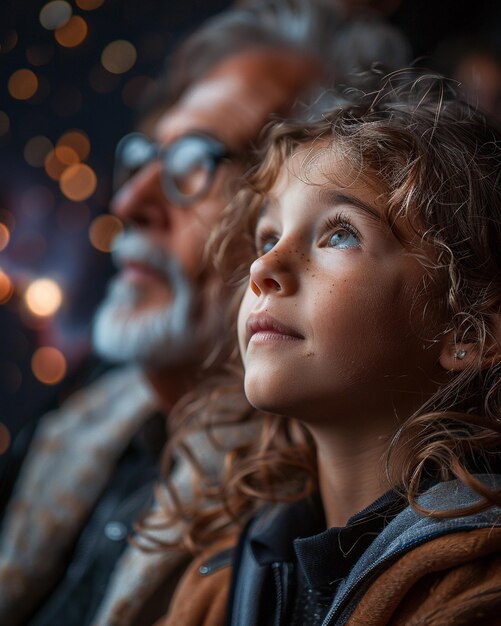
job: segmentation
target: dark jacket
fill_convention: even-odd
[[[384,529],[360,557],[349,573],[340,583],[321,626],[449,626],[501,626],[501,508],[493,507],[479,514],[443,520],[419,514],[407,506]],[[209,589],[211,576],[206,577],[204,596],[197,596],[196,591],[206,568],[203,555],[198,563],[199,571],[191,567],[180,585],[169,613],[157,626],[176,626],[179,612],[184,610],[182,626],[263,626],[263,619],[277,626],[285,625],[283,608],[287,590],[287,566],[283,563],[259,564],[252,549],[252,537],[262,530],[262,519],[258,516],[248,528],[240,543],[240,553],[233,579],[232,602],[227,616],[222,609],[216,617],[212,611],[214,598],[221,607],[221,595],[228,599],[231,567],[219,568],[213,575],[212,595]],[[428,508],[445,509],[468,505],[478,500],[478,496],[456,480],[435,485],[419,499],[420,503]],[[501,477],[479,476],[486,482],[501,486]],[[273,516],[268,516],[265,523],[273,525]]]

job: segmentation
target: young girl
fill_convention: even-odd
[[[436,76],[401,73],[386,78],[377,94],[353,94],[310,122],[277,124],[271,131],[265,156],[223,224],[226,234],[219,249],[232,268],[254,256],[238,316],[238,335],[247,399],[258,410],[274,415],[265,419],[261,441],[229,455],[227,477],[219,493],[211,486],[211,501],[201,514],[183,512],[193,544],[203,546],[224,535],[231,521],[248,522],[234,550],[231,587],[226,548],[236,541],[230,536],[213,545],[186,575],[165,624],[356,626],[449,625],[501,625],[501,476],[495,473],[501,438],[501,133],[456,96],[450,83]]]

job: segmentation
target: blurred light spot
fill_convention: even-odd
[[[144,76],[136,76],[128,81],[124,86],[122,92],[122,97],[125,104],[132,108],[138,108],[143,100],[148,89],[154,85],[154,81],[148,77]]]
[[[86,200],[95,192],[97,184],[97,178],[93,169],[86,164],[78,163],[68,167],[62,174],[59,182],[61,191],[68,199],[76,201]]]
[[[53,347],[40,347],[34,352],[31,362],[32,371],[36,378],[41,382],[49,385],[58,383],[64,378],[67,369],[65,356],[59,350]]]
[[[87,136],[83,131],[77,130],[72,130],[61,136],[57,143],[57,146],[66,146],[74,150],[82,161],[86,159],[90,152],[90,142]]]
[[[0,208],[0,222],[6,225],[9,230],[12,231],[15,227],[16,221],[14,216],[11,212],[6,209]]]
[[[99,8],[104,2],[104,0],[76,0],[76,4],[80,9],[89,11],[92,10]]]
[[[0,51],[3,53],[7,53],[14,49],[18,42],[18,35],[15,30],[11,30],[1,39],[0,44]]]
[[[61,117],[68,117],[76,114],[80,110],[83,99],[82,94],[78,88],[65,86],[60,89],[54,96],[52,103],[52,108],[57,115]]]
[[[0,252],[4,250],[7,246],[10,240],[10,232],[6,225],[2,223],[0,223]]]
[[[2,136],[8,133],[10,128],[10,120],[8,116],[4,111],[0,111],[0,136]]]
[[[126,72],[132,68],[136,61],[137,55],[135,47],[129,42],[125,40],[117,40],[107,45],[103,51],[101,57],[101,63],[108,71],[114,74],[121,74]]]
[[[90,208],[84,203],[66,202],[58,208],[56,220],[61,229],[67,232],[77,232],[84,228],[88,223],[90,219]]]
[[[88,28],[87,23],[81,16],[72,16],[68,22],[55,31],[55,39],[61,46],[69,48],[76,47],[84,41],[88,33]]]
[[[26,144],[24,150],[24,157],[28,164],[34,167],[43,167],[48,153],[53,149],[53,144],[48,138],[42,135],[38,135],[30,139]]]
[[[111,93],[119,83],[119,76],[115,74],[112,74],[105,69],[102,65],[98,65],[91,69],[89,76],[89,81],[92,88],[99,93]]]
[[[11,436],[9,431],[5,425],[0,421],[0,456],[6,453],[9,448],[11,443]]]
[[[93,246],[97,249],[103,252],[111,252],[113,239],[117,236],[116,235],[123,231],[123,224],[117,217],[110,215],[102,215],[95,218],[91,224],[89,230],[89,238]]]
[[[54,52],[54,45],[33,45],[28,47],[26,51],[26,57],[29,63],[35,66],[42,66],[47,64],[52,59]]]
[[[39,84],[38,79],[34,72],[28,69],[19,69],[10,76],[8,83],[8,89],[11,96],[19,100],[26,100],[32,97],[37,91]]]
[[[7,274],[0,269],[0,304],[4,304],[9,301],[12,296],[14,292],[13,284],[10,278]]]
[[[68,165],[59,160],[56,150],[51,150],[47,155],[44,164],[45,170],[48,176],[54,180],[59,181],[64,171],[67,169]]]
[[[48,3],[41,9],[39,17],[41,25],[48,30],[54,30],[60,28],[69,21],[72,15],[72,9],[69,3],[62,0],[55,0]]]
[[[25,293],[25,301],[30,311],[36,315],[42,317],[47,317],[52,315],[60,308],[62,301],[62,291],[58,284],[53,279],[37,279],[29,285]]]
[[[79,162],[80,158],[76,151],[72,147],[61,145],[63,146],[57,146],[55,150],[56,155],[58,160],[62,163],[66,165],[72,165]]]

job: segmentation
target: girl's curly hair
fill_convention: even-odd
[[[301,147],[317,144],[323,149],[340,151],[363,177],[384,187],[388,199],[385,220],[405,246],[409,226],[431,254],[415,251],[426,268],[425,292],[430,299],[424,313],[430,319],[446,319],[440,336],[432,339],[472,344],[477,358],[469,359],[462,371],[451,371],[432,397],[400,426],[389,446],[386,466],[390,483],[402,489],[411,505],[426,514],[440,516],[467,515],[501,502],[501,493],[485,486],[474,474],[495,469],[501,441],[501,131],[457,95],[457,85],[438,75],[407,69],[382,78],[380,88],[371,94],[354,91],[324,96],[308,109],[306,118],[273,124],[267,131],[265,147],[234,202],[225,211],[212,243],[218,266],[235,285],[244,285],[254,253],[254,229],[264,197],[273,185],[284,162]],[[315,447],[305,428],[293,420],[262,414],[242,402],[242,369],[235,349],[219,367],[220,376],[207,383],[205,394],[185,403],[178,412],[182,426],[172,440],[171,449],[181,444],[192,423],[201,424],[258,420],[260,435],[245,445],[227,451],[223,477],[209,484],[200,475],[195,500],[188,505],[179,502],[166,511],[166,524],[184,521],[184,545],[193,548],[205,546],[237,523],[241,523],[263,503],[299,499],[317,487]],[[474,506],[452,511],[424,511],[416,501],[423,479],[431,475],[446,480],[456,477],[478,492],[482,499]],[[236,303],[243,290],[237,288]],[[235,306],[229,316],[236,319]]]

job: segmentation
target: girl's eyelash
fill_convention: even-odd
[[[338,213],[327,218],[322,229],[324,235],[331,231],[341,228],[345,229],[347,231],[360,241],[362,241],[362,236],[360,232],[350,221],[347,216],[342,213]]]
[[[277,239],[277,235],[275,231],[269,228],[263,228],[257,231],[254,241],[255,252],[259,255],[263,255],[263,247],[269,240]]]

